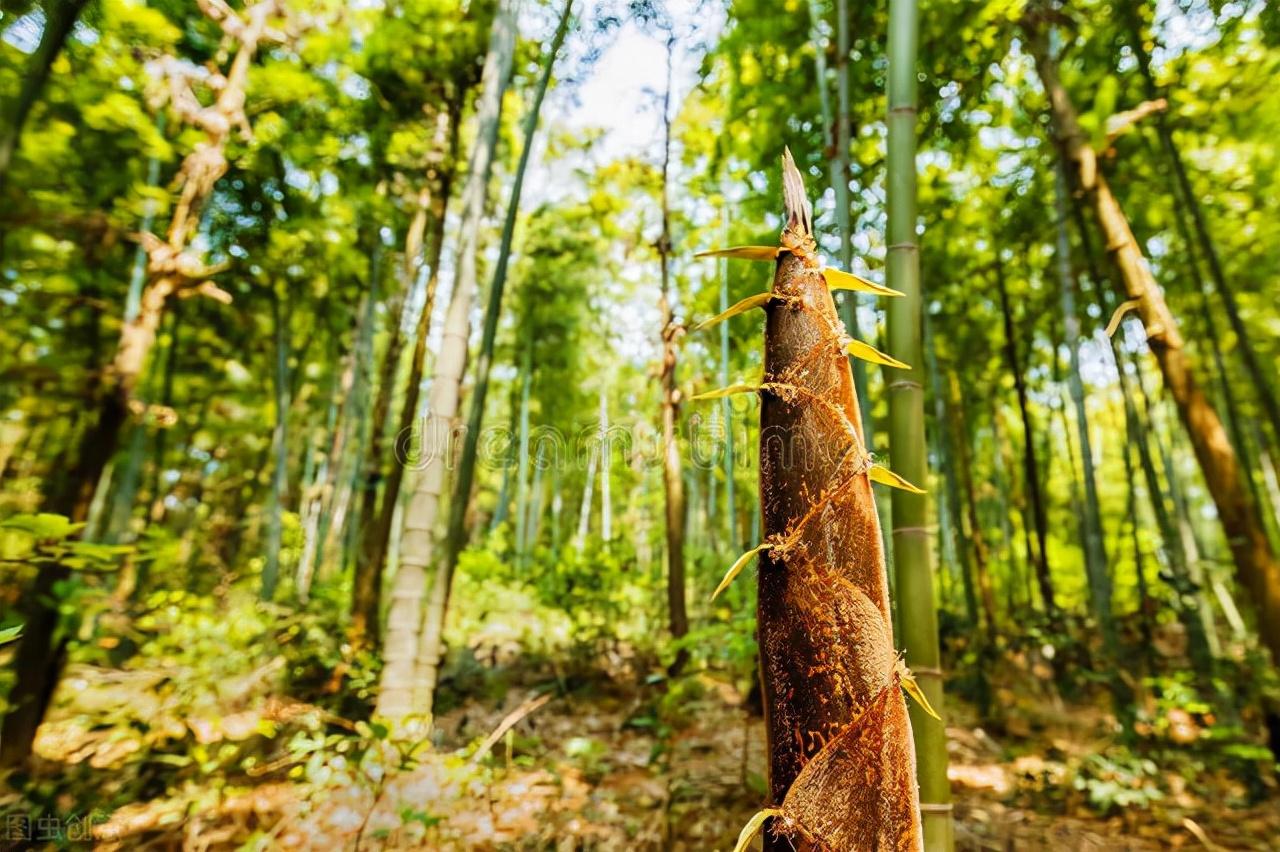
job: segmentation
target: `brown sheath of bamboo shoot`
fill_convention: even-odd
[[[847,339],[813,249],[811,217],[801,178],[789,155],[783,158],[787,224],[772,286],[775,299],[766,306],[765,390],[761,395],[760,495],[766,540],[775,544],[762,553],[759,566],[758,629],[768,740],[770,803],[803,799],[820,803],[810,814],[792,809],[766,833],[766,849],[920,849],[921,837],[914,750],[904,697],[897,685],[885,563],[852,374],[842,347]],[[838,761],[855,772],[821,773],[821,790],[791,791],[802,768],[828,745],[858,749]]]

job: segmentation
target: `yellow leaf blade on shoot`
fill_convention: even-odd
[[[911,483],[902,477],[881,465],[873,464],[868,471],[868,476],[872,481],[903,490],[916,494],[924,494],[928,492]]]
[[[829,288],[833,290],[845,290],[870,293],[882,296],[904,296],[902,292],[880,285],[850,273],[830,268],[822,269],[822,274]]]
[[[849,355],[868,362],[907,370],[911,370],[910,366],[884,353],[862,341],[853,340],[846,345],[845,352]]]
[[[724,249],[711,250],[695,254],[694,258],[720,258],[741,259],[757,261],[774,261],[783,249],[777,246],[738,246]]]
[[[783,814],[779,809],[767,808],[761,810],[754,814],[741,831],[733,852],[746,852],[751,842],[761,830],[764,823],[768,818]]]
[[[759,385],[737,384],[714,390],[691,396],[690,401],[710,400],[721,398],[740,393],[757,392],[761,389]]]
[[[927,697],[913,676],[908,672],[900,676],[901,686],[908,695],[915,700],[926,713],[938,721],[942,721],[941,717],[931,705]]]
[[[693,331],[700,331],[732,317],[746,312],[753,309],[763,307],[773,298],[773,294],[769,292],[763,292],[746,298],[719,314],[696,325]]]
[[[711,597],[712,601],[729,586],[751,560],[759,553],[772,547],[769,543],[763,543],[743,554],[729,569]]]

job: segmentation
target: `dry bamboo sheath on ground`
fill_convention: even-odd
[[[811,212],[801,177],[788,151],[783,158],[785,223],[779,247],[738,247],[701,255],[777,261],[772,289],[742,301],[701,327],[760,306],[766,311],[765,372],[760,385],[737,385],[694,398],[714,398],[741,391],[761,394],[760,495],[766,539],[729,569],[717,594],[759,553],[758,637],[767,720],[770,806],[755,816],[741,834],[740,850],[768,820],[765,849],[922,849],[914,748],[902,687],[919,697],[920,692],[894,649],[882,540],[870,482],[918,490],[872,461],[865,444],[848,355],[899,367],[906,366],[849,336],[837,316],[830,289],[852,289],[884,295],[899,294],[852,275],[822,267],[812,232]]]

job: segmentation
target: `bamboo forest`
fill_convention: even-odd
[[[0,0],[0,849],[740,851],[1280,850],[1280,6],[1249,0]]]

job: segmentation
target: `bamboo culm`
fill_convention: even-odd
[[[433,648],[431,660],[420,659],[422,639],[428,633],[438,636],[442,625],[423,622],[423,594],[427,586],[427,569],[434,557],[434,530],[446,476],[448,436],[457,413],[467,354],[469,317],[476,288],[477,245],[500,118],[503,95],[509,80],[515,39],[516,0],[502,0],[496,13],[481,80],[481,93],[477,113],[478,130],[470,158],[467,181],[463,189],[455,281],[435,365],[423,437],[423,459],[411,500],[404,514],[399,564],[393,586],[383,647],[384,664],[375,714],[394,722],[397,727],[412,714],[424,723],[429,717],[429,697],[423,685],[434,682],[440,648]],[[443,618],[444,591],[438,581],[431,586],[430,618]]]

